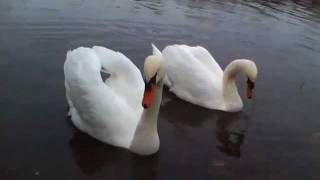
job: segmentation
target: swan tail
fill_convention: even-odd
[[[152,43],[151,46],[152,44],[153,51],[153,55],[160,57],[161,57],[162,60],[164,60],[164,59],[160,50]],[[165,74],[164,79],[164,84],[169,87],[173,86],[172,85],[172,84],[167,75],[168,74]]]
[[[152,44],[153,51],[153,55],[160,56],[158,57],[162,57],[162,54],[160,50],[152,43],[151,46]]]

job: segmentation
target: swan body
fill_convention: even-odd
[[[240,111],[243,107],[242,101],[238,93],[235,81],[235,77],[238,72],[241,72],[246,75],[252,84],[255,80],[257,76],[257,69],[255,64],[252,60],[243,59],[233,60],[226,68],[224,72],[219,65],[208,51],[204,48],[200,46],[193,47],[185,45],[172,45],[166,47],[162,52],[162,54],[166,68],[166,77],[165,83],[175,95],[184,100],[206,108],[232,112]]]
[[[145,87],[144,81],[138,68],[125,56],[121,53],[102,47],[96,46],[91,48],[80,47],[74,50],[68,52],[64,66],[66,96],[70,109],[69,114],[74,125],[82,131],[103,142],[111,145],[128,149],[133,152],[142,155],[147,155],[152,154],[158,151],[160,143],[157,128],[157,120],[162,94],[163,83],[158,83],[155,92],[155,99],[148,109],[143,108],[142,103]],[[104,82],[101,77],[100,71],[108,72],[111,75]],[[152,61],[161,62],[160,57],[154,57],[154,60],[145,59],[152,65]],[[154,74],[160,69],[154,68]],[[151,69],[145,66],[145,69]]]

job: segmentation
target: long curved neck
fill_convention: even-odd
[[[141,119],[139,124],[146,126],[152,130],[152,131],[157,132],[157,124],[158,114],[159,114],[162,97],[163,87],[163,81],[161,81],[157,86],[157,88],[155,94],[155,98],[153,104],[148,109],[144,109]],[[143,130],[145,130],[144,128]]]
[[[162,100],[163,84],[164,84],[162,79],[158,84],[156,88],[155,97],[154,101],[151,106],[147,109],[144,109],[140,121],[137,126],[133,139],[131,143],[130,149],[135,152],[139,154],[146,155],[154,153],[158,150],[159,146],[159,139],[157,125],[158,116],[160,108],[161,100]]]
[[[231,62],[225,69],[223,73],[223,94],[224,96],[228,96],[230,94],[234,93],[235,89],[236,91],[237,89],[235,82],[235,79],[236,75],[238,72],[239,71],[235,63]]]
[[[226,103],[226,106],[233,106],[238,104],[242,106],[242,102],[240,97],[238,93],[237,87],[235,82],[235,78],[238,73],[244,70],[240,67],[242,67],[238,61],[232,61],[225,69],[223,75],[223,79],[222,83],[223,88],[222,91],[224,99]]]

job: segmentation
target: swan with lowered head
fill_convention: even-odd
[[[245,59],[238,59],[233,61],[226,67],[224,72],[209,52],[204,48],[199,46],[193,47],[185,45],[172,45],[166,47],[162,52],[162,56],[166,69],[165,83],[175,95],[184,100],[203,107],[211,109],[215,109],[225,111],[234,112],[242,110],[243,104],[240,96],[239,96],[235,80],[236,75],[240,72],[244,74],[247,78],[247,88],[246,92],[247,98],[252,98],[255,80],[256,80],[258,71],[256,65],[253,61]],[[157,48],[153,45],[155,50]]]
[[[68,52],[64,66],[65,83],[67,100],[70,108],[69,114],[74,125],[80,130],[105,143],[115,146],[125,148],[132,152],[142,155],[149,155],[157,152],[159,148],[160,144],[157,127],[157,122],[162,96],[164,69],[163,69],[161,56],[154,55],[148,56],[145,60],[144,70],[146,82],[144,83],[143,79],[139,70],[128,58],[121,53],[102,47],[96,46],[92,48],[80,47],[74,50]],[[100,71],[108,72],[110,75],[104,82],[100,75]]]

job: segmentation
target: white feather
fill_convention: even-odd
[[[87,48],[81,47],[67,53],[67,57],[64,66],[66,92],[66,96],[70,107],[71,119],[75,126],[84,132],[103,142],[116,146],[125,148],[142,155],[146,155],[154,153],[159,149],[158,134],[157,130],[151,131],[148,128],[136,130],[139,124],[144,124],[148,127],[147,121],[157,121],[157,114],[147,113],[142,113],[145,111],[142,106],[142,101],[144,90],[144,83],[140,72],[136,66],[125,56],[121,53],[102,47],[96,46],[92,48]],[[135,134],[145,134],[144,131],[148,131],[148,136],[138,138],[143,140],[139,144],[135,144],[135,147],[140,147],[138,150],[131,148],[132,142],[135,138]],[[109,78],[104,83],[100,75],[101,68],[111,74]],[[156,100],[161,101],[161,96]]]
[[[192,47],[185,45],[172,45],[167,47],[163,50],[162,55],[166,69],[166,73],[167,81],[165,81],[166,85],[170,88],[170,90],[180,98],[192,103],[206,108],[227,111],[238,111],[242,109],[243,105],[234,82],[234,78],[224,72],[209,52],[204,48],[200,46]],[[238,60],[231,64],[237,71],[241,71],[255,78],[257,73],[255,64],[251,61],[247,60]],[[227,82],[223,81],[225,76],[228,81]],[[231,93],[224,93],[229,92]]]

